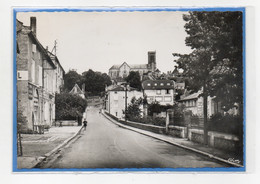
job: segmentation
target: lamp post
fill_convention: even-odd
[[[127,91],[128,83],[124,83],[123,86],[124,84],[125,96],[125,124],[127,120]]]

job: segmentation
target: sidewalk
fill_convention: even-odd
[[[192,142],[187,139],[179,138],[161,134],[159,134],[144,130],[125,125],[121,123],[120,123],[108,116],[103,112],[102,113],[103,115],[112,122],[116,124],[121,127],[126,128],[131,130],[154,138],[168,143],[188,150],[209,157],[218,161],[223,162],[230,165],[234,167],[243,167],[243,165],[242,158],[239,158],[231,152],[226,151],[217,149],[200,144]]]
[[[69,126],[65,127],[54,127],[50,128],[48,132],[44,132],[44,134],[23,134],[21,135],[22,139],[23,156],[21,156],[17,157],[17,168],[32,168],[44,159],[49,156],[56,151],[61,147],[66,144],[79,133],[82,127],[80,126]]]

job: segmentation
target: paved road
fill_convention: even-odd
[[[108,120],[101,114],[99,114],[97,108],[90,107],[87,111],[88,126],[86,131],[82,132],[78,140],[77,140],[63,149],[59,154],[58,159],[47,164],[43,167],[58,168],[167,168],[200,167],[227,167],[224,165],[216,162],[205,157],[183,149],[169,144],[129,130],[119,127]]]

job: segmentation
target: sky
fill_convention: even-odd
[[[37,38],[45,48],[47,45],[51,52],[54,45],[54,41],[57,40],[57,56],[61,64],[66,72],[72,69],[76,70],[79,74],[90,69],[97,71],[108,73],[109,68],[115,64],[121,64],[126,61],[129,64],[148,64],[148,51],[156,51],[157,68],[163,72],[172,71],[175,65],[172,53],[190,53],[191,49],[185,45],[185,38],[187,35],[184,29],[184,22],[182,18],[183,12],[174,11],[148,12],[138,12],[133,12],[21,12],[17,13],[17,19],[29,27],[30,23],[30,17],[35,16],[37,20]]]

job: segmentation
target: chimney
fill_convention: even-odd
[[[30,27],[31,31],[35,34],[36,37],[36,17],[30,17]]]

